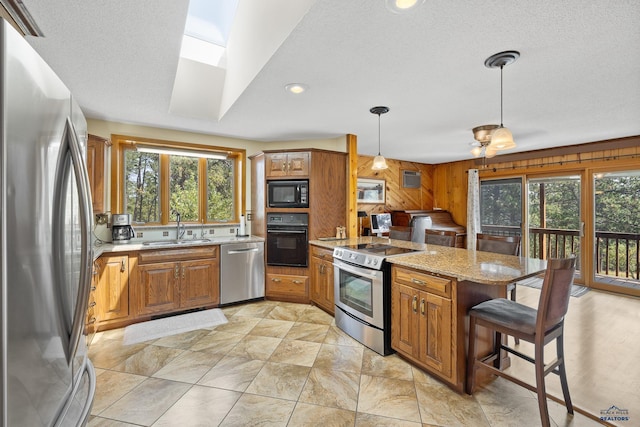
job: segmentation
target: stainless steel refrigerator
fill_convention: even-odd
[[[95,391],[95,372],[87,356],[87,344],[84,332],[92,265],[91,229],[92,223],[91,200],[85,162],[86,140],[86,122],[80,109],[67,88],[25,40],[5,21],[0,19],[1,122],[0,149],[0,211],[1,343],[2,359],[1,426],[74,426],[87,423]]]

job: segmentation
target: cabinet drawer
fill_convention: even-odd
[[[308,276],[283,275],[279,274],[267,274],[266,279],[266,290],[268,293],[283,294],[290,296],[298,296],[307,297]]]
[[[311,245],[311,256],[314,256],[320,258],[324,260],[328,260],[332,261],[333,259],[333,252],[332,250],[323,248],[316,246]]]
[[[439,277],[430,274],[399,268],[393,268],[393,281],[406,284],[415,288],[448,298],[451,298],[451,292],[452,280],[450,279]]]
[[[217,245],[213,245],[209,246],[203,246],[175,249],[149,250],[140,251],[138,255],[139,264],[144,264],[162,262],[171,262],[183,260],[188,260],[204,258],[217,258],[219,246]]]

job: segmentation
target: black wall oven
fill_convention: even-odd
[[[308,213],[267,213],[267,236],[266,240],[267,252],[267,265],[281,266],[308,267]]]

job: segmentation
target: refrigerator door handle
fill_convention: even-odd
[[[68,158],[70,157],[74,172],[78,192],[81,252],[78,291],[71,324],[66,324],[69,334],[69,340],[65,349],[65,355],[69,364],[75,356],[84,330],[85,317],[90,291],[93,256],[93,250],[91,246],[91,213],[92,205],[87,170],[83,158],[81,146],[70,118],[67,118],[60,149],[61,153],[56,171],[54,198],[53,221],[53,237],[56,275],[58,292],[63,293],[66,277],[64,266],[64,191],[68,182],[69,166]],[[65,295],[59,295],[63,309],[62,315],[66,323],[68,319],[68,313],[64,313],[64,309],[70,309],[65,302]]]
[[[77,134],[71,120],[67,117],[67,130],[70,144],[69,144],[79,195],[79,208],[81,231],[81,264],[78,294],[74,314],[70,345],[70,354],[75,356],[79,343],[84,331],[85,317],[89,299],[91,282],[93,257],[93,250],[91,244],[92,204],[88,174],[81,147]]]

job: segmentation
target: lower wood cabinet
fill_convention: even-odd
[[[280,300],[295,302],[308,302],[308,283],[309,281],[308,276],[296,275],[291,275],[275,273],[266,273],[265,296]]]
[[[129,296],[129,257],[126,253],[125,255],[109,255],[101,256],[95,263],[97,281],[95,279],[96,287],[95,293],[96,305],[96,315],[100,325],[111,322],[125,320],[131,315]]]
[[[434,276],[409,269],[394,267],[392,271],[392,347],[399,353],[425,369],[436,374],[444,379],[455,382],[456,378],[455,361],[453,351],[455,347],[453,304],[451,297],[452,287],[455,281],[451,279]]]
[[[312,302],[329,313],[333,315],[335,311],[334,302],[334,280],[333,257],[333,251],[315,246],[311,246],[310,269],[310,278],[311,282],[310,291],[310,297]]]
[[[218,305],[220,300],[219,293],[219,267],[218,246],[205,246],[186,250],[182,249],[174,249],[139,252],[136,314],[142,316],[161,314],[179,310],[209,306]]]

